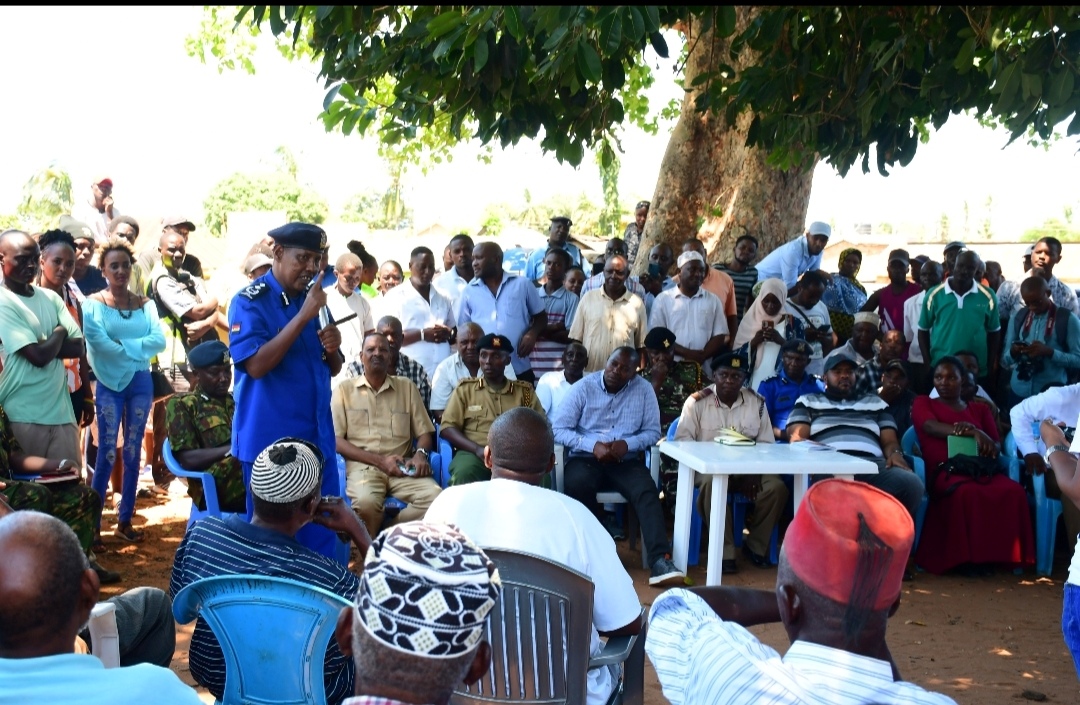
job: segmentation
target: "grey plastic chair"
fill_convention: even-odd
[[[589,669],[622,665],[622,681],[612,694],[608,704],[642,705],[643,700],[645,641],[647,625],[643,619],[640,635],[609,638],[600,656],[589,658],[591,636],[594,586],[586,575],[565,566],[532,554],[502,549],[484,549],[498,567],[503,587],[502,594],[489,616],[485,638],[491,643],[492,663],[487,674],[471,687],[460,687],[451,698],[452,705],[477,705],[493,703],[530,703],[578,705],[586,701],[587,673]]]

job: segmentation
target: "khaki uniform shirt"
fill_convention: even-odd
[[[613,301],[602,289],[596,289],[583,295],[578,305],[569,334],[570,339],[581,340],[588,352],[588,363],[585,369],[586,373],[604,369],[608,358],[615,349],[621,346],[628,346],[638,349],[644,348],[644,339],[648,329],[647,316],[644,302],[627,289],[621,297]]]
[[[507,381],[501,389],[495,389],[482,378],[463,378],[451,395],[442,418],[442,426],[458,429],[471,441],[482,446],[487,444],[488,433],[492,424],[499,415],[510,409],[524,406],[545,414],[531,385],[520,381]]]
[[[425,409],[424,404],[416,385],[404,377],[388,375],[380,388],[375,390],[364,375],[344,380],[334,390],[331,401],[335,435],[366,451],[382,455],[412,456],[413,441],[425,433],[434,433],[434,427]],[[347,470],[367,469],[373,466],[347,459]]]
[[[763,396],[745,388],[741,389],[739,395],[730,407],[724,404],[716,395],[715,385],[711,385],[692,395],[685,401],[674,440],[697,441],[712,441],[723,428],[732,428],[759,443],[775,443],[772,424]]]

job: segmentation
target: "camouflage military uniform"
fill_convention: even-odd
[[[502,388],[496,390],[482,378],[463,378],[451,395],[442,418],[442,428],[450,427],[461,431],[469,440],[482,446],[487,445],[487,437],[491,426],[499,415],[507,410],[521,406],[528,407],[544,414],[533,387],[525,382],[507,380]],[[451,486],[490,479],[490,472],[479,457],[468,451],[456,451],[450,464]]]
[[[666,438],[671,422],[664,420],[676,417],[681,413],[684,402],[692,394],[702,389],[705,385],[701,365],[694,361],[682,360],[675,363],[657,394],[661,415],[661,426],[662,438]],[[661,456],[661,483],[664,493],[664,503],[673,508],[678,476],[678,463],[667,456]],[[640,372],[640,376],[651,383],[652,370],[650,365]]]
[[[75,533],[85,553],[89,553],[101,512],[101,500],[94,490],[80,482],[73,481],[42,485],[31,482],[16,481],[12,479],[9,457],[14,453],[21,453],[22,449],[11,430],[7,414],[0,407],[0,478],[6,483],[6,488],[0,491],[14,510],[33,510],[48,514],[65,522]]]
[[[173,452],[227,446],[231,443],[234,402],[231,394],[221,399],[214,399],[196,390],[195,392],[173,396],[166,402],[166,425]],[[214,477],[220,507],[223,512],[246,512],[246,489],[240,463],[234,456],[230,455],[208,467],[206,471]],[[188,478],[188,494],[202,511],[206,509],[201,480]]]

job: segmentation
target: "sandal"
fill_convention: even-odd
[[[118,538],[134,543],[141,543],[144,539],[144,533],[133,528],[131,524],[121,524],[123,525],[118,525],[114,533]]]

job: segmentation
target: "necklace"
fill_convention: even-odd
[[[127,290],[126,305],[129,307],[126,309],[122,309],[118,306],[114,295],[110,291],[110,296],[113,300],[112,307],[117,310],[122,319],[129,320],[133,317],[135,310],[131,308],[131,292]]]

